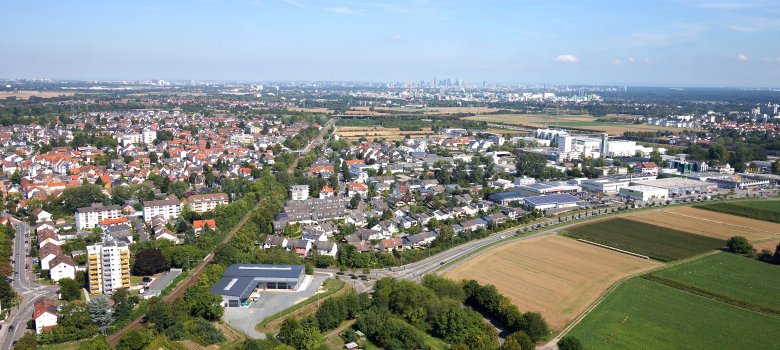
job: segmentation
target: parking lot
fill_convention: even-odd
[[[323,282],[328,276],[321,274],[316,274],[313,276],[307,276],[310,280],[308,284],[304,289],[297,291],[289,291],[275,290],[261,291],[259,300],[251,303],[248,307],[226,308],[223,317],[223,321],[246,334],[248,337],[256,339],[265,338],[265,335],[255,330],[256,325],[268,317],[307,299],[316,294]]]

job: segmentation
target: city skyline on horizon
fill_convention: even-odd
[[[8,4],[9,19],[0,25],[9,35],[0,38],[0,45],[11,53],[0,56],[0,76],[11,78],[47,78],[57,80],[92,80],[247,81],[326,81],[383,83],[430,80],[435,76],[458,78],[475,87],[485,82],[504,85],[537,84],[609,86],[774,88],[780,80],[780,49],[770,44],[780,33],[780,4],[762,0],[727,2],[667,0],[651,4],[629,3],[607,0],[584,4],[570,2],[548,3],[539,1],[442,4],[435,1],[413,0],[399,2],[326,0],[235,1],[182,0],[163,3],[147,1],[106,5],[98,2],[63,4],[53,1]]]

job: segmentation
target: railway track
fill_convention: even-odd
[[[171,292],[163,297],[164,302],[169,303],[183,296],[187,287],[196,283],[208,264],[214,259],[214,251],[205,257],[189,274],[185,280],[180,282]],[[120,330],[108,337],[108,342],[112,347],[116,346],[123,335],[132,330],[140,329],[143,325],[144,316],[142,315],[133,320]],[[233,236],[249,219],[254,211],[255,211],[264,203],[264,199],[261,199],[239,222],[223,239],[217,247],[227,244],[231,240]]]

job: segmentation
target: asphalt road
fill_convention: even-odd
[[[311,141],[307,146],[297,152],[300,154],[306,154],[315,146],[320,144],[324,141],[324,137],[328,130],[335,125],[336,119],[332,118],[320,129],[320,131],[316,138]],[[294,163],[289,167],[288,172],[292,174],[297,167],[298,162],[301,158],[300,156],[295,159]]]
[[[11,349],[14,341],[22,337],[26,331],[26,322],[31,319],[35,302],[45,297],[56,299],[57,287],[48,285],[42,285],[32,281],[32,259],[28,257],[26,252],[29,247],[29,243],[24,243],[30,241],[32,235],[30,226],[25,223],[12,218],[12,223],[16,229],[14,240],[13,253],[12,258],[14,262],[13,266],[15,273],[12,286],[19,295],[21,301],[18,307],[13,308],[8,318],[3,323],[3,328],[0,332],[0,349]],[[12,333],[8,331],[12,325],[14,329]],[[25,268],[29,265],[30,269]]]
[[[435,272],[444,272],[469,259],[460,260],[457,264],[446,265],[454,260],[467,256],[484,247],[494,244],[490,249],[513,241],[529,239],[554,233],[571,226],[580,224],[587,219],[599,217],[613,217],[633,212],[638,209],[632,209],[627,211],[607,213],[586,216],[583,214],[582,218],[577,218],[577,215],[563,215],[570,218],[560,226],[557,218],[547,220],[546,222],[555,221],[557,226],[517,237],[515,235],[516,231],[525,226],[534,226],[539,223],[515,226],[492,234],[488,237],[468,242],[414,263],[385,269],[373,269],[370,275],[371,279],[380,279],[384,277],[391,277],[419,281],[424,275]],[[356,285],[356,291],[372,291],[372,281],[363,286]],[[738,192],[737,198],[746,196],[744,192]],[[657,206],[656,208],[666,208],[666,206]],[[346,277],[345,281],[353,281]]]

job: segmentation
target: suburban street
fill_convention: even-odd
[[[12,223],[16,230],[14,240],[13,253],[12,258],[14,262],[13,267],[15,274],[13,279],[12,286],[18,294],[20,300],[19,306],[12,309],[10,314],[3,324],[3,328],[0,332],[0,349],[11,349],[14,341],[22,337],[25,332],[27,321],[31,319],[35,302],[44,297],[56,299],[57,286],[41,285],[32,281],[31,269],[32,267],[32,259],[26,255],[29,247],[29,243],[24,243],[30,241],[32,235],[30,226],[21,221],[11,218]],[[12,326],[14,331],[9,331]],[[28,265],[30,269],[26,268]]]

